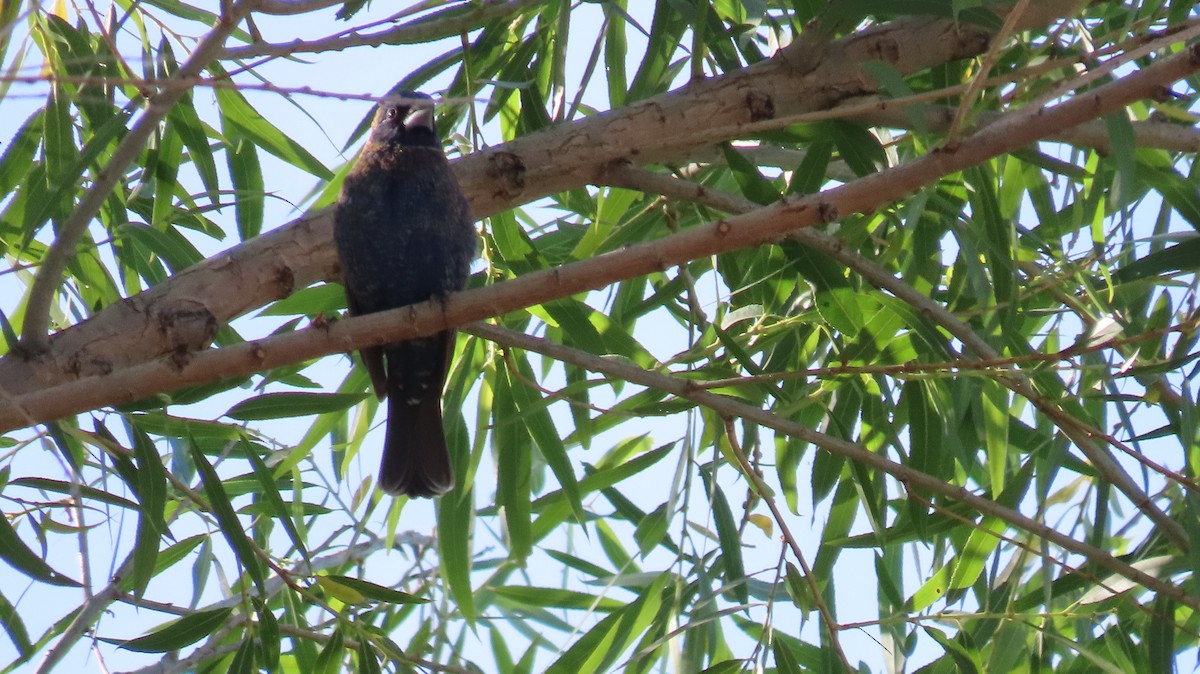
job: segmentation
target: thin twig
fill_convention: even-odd
[[[1184,550],[1188,549],[1189,537],[1181,525],[1155,505],[1121,465],[1115,461],[1094,439],[1110,437],[1102,431],[1074,417],[1037,391],[1028,377],[1020,370],[994,371],[993,378],[1002,385],[1032,402],[1036,408],[1052,420],[1080,449],[1101,475],[1115,486],[1164,531],[1167,536]],[[948,331],[974,352],[979,360],[985,362],[1000,361],[1000,355],[968,325],[939,303],[921,293],[831,235],[812,229],[803,229],[790,234],[793,239],[844,264],[873,285],[886,290],[910,305],[921,315],[928,316]],[[740,198],[643,170],[621,167],[610,172],[616,184],[694,200],[735,213],[750,213],[757,209],[753,203]],[[1131,450],[1130,455],[1139,460],[1145,459]],[[1160,466],[1164,475],[1173,474]]]
[[[697,389],[687,380],[641,368],[618,360],[605,358],[560,345],[540,338],[485,323],[460,326],[461,331],[508,346],[528,350],[599,373],[622,379],[635,384],[667,392],[726,415],[740,417],[811,444],[831,453],[891,475],[911,492],[914,487],[959,501],[985,515],[995,517],[1063,549],[1086,558],[1096,565],[1199,611],[1200,600],[1179,587],[1141,570],[1100,549],[1075,539],[1017,511],[925,473],[891,460],[860,445],[816,431],[762,409],[736,400]]]
[[[848,673],[854,671],[842,647],[839,635],[841,627],[822,596],[817,579],[814,575],[811,567],[787,524],[786,519],[772,496],[773,490],[769,488],[757,470],[750,464],[735,434],[731,415],[726,415],[724,419],[725,432],[733,454],[739,462],[741,472],[754,485],[754,489],[770,509],[774,520],[780,528],[781,537],[800,565],[813,602],[828,632],[830,642],[842,663],[844,671]]]

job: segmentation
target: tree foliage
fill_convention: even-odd
[[[1170,671],[1200,640],[1193,537],[1200,531],[1200,434],[1196,408],[1200,203],[1194,166],[1199,20],[1190,2],[659,2],[530,0],[425,3],[389,16],[387,3],[236,0],[211,9],[167,0],[146,3],[3,4],[0,185],[4,352],[0,365],[0,620],[5,671],[89,661],[140,671],[780,671]],[[335,53],[406,87],[439,93],[438,123],[481,230],[482,252],[467,292],[412,308],[343,321],[329,212],[372,105],[319,63]],[[460,328],[444,404],[458,487],[432,505],[384,496],[373,487],[383,413],[350,350],[439,330]],[[340,98],[341,126],[322,128],[343,153],[324,151],[293,122]]]

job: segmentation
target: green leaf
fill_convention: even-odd
[[[13,567],[33,579],[54,585],[70,587],[76,587],[81,586],[78,582],[54,570],[38,555],[28,548],[20,538],[7,516],[0,516],[0,557]]]
[[[73,494],[73,489],[78,488],[80,495],[87,499],[132,510],[138,510],[138,504],[126,498],[86,485],[79,485],[75,487],[66,481],[34,477],[23,477],[14,479],[9,484],[27,487],[53,493],[68,495]]]
[[[1177,272],[1195,272],[1200,270],[1200,235],[1182,241],[1151,253],[1118,269],[1113,275],[1116,281],[1124,283],[1150,277],[1158,277]]]
[[[470,574],[472,569],[471,544],[471,532],[474,516],[473,489],[457,489],[438,499],[437,506],[438,549],[442,575],[459,610],[468,621],[473,623],[476,617],[474,598]]]
[[[520,385],[505,366],[498,369],[496,380],[497,384],[493,416],[498,488],[497,506],[503,507],[509,542],[509,555],[520,564],[532,551],[531,510],[531,458],[532,451],[530,437],[523,424],[517,421],[518,412],[513,388]]]
[[[189,443],[191,450],[190,455],[201,478],[210,508],[224,536],[234,551],[244,570],[248,572],[260,592],[264,591],[265,579],[261,565],[254,553],[247,535],[247,531],[238,518],[222,485],[221,479],[195,442]]]
[[[165,549],[158,551],[153,575],[158,575],[183,559],[194,550],[203,542],[208,540],[208,536],[204,534],[197,534],[169,546]],[[119,586],[123,591],[132,592],[134,588],[134,577],[130,575],[120,579]]]
[[[210,202],[214,204],[219,203],[219,194],[220,188],[217,170],[208,134],[193,104],[190,96],[185,96],[173,106],[168,115],[168,124],[180,138],[188,151],[189,157],[201,179]]]
[[[344,638],[341,625],[334,629],[332,634],[317,658],[314,674],[340,674],[345,651]]]
[[[565,589],[531,586],[510,585],[491,588],[496,595],[523,606],[533,606],[545,608],[553,608],[591,610],[610,612],[625,606],[626,602],[607,597],[594,595]],[[606,571],[597,568],[601,573],[597,575],[610,575]]]
[[[72,168],[80,152],[74,140],[74,130],[70,110],[70,101],[67,92],[60,86],[54,86],[49,95],[45,108],[43,157],[48,183],[52,186],[61,181],[73,181],[77,174],[73,174]]]
[[[383,673],[373,648],[371,648],[370,641],[360,636],[356,653],[359,674],[380,674]]]
[[[772,642],[772,651],[775,657],[776,668],[779,674],[802,674],[802,670],[795,656],[783,639],[774,639]]]
[[[171,219],[175,209],[174,200],[180,163],[182,159],[183,143],[182,139],[172,126],[168,125],[159,134],[156,157],[153,167],[154,191],[152,225],[163,228]]]
[[[20,614],[4,595],[0,592],[0,625],[3,625],[11,640],[16,647],[21,659],[25,660],[32,656],[35,650]]]
[[[225,129],[227,163],[235,193],[235,215],[240,239],[244,241],[257,236],[261,231],[264,217],[265,185],[256,148],[252,141],[239,131],[237,127],[231,125]]]
[[[781,196],[778,189],[760,173],[755,165],[734,148],[726,144],[721,146],[726,160],[736,181],[745,197],[761,205],[766,205],[777,201]]]
[[[576,521],[582,524],[585,519],[578,483],[565,446],[552,420],[548,410],[540,398],[531,387],[531,382],[536,381],[526,356],[523,354],[514,358],[521,373],[521,381],[509,389],[518,412],[523,419],[524,425],[536,444],[542,456],[550,467],[562,488]]]
[[[207,637],[226,625],[233,611],[232,607],[193,612],[180,619],[144,636],[122,642],[119,646],[126,650],[148,653],[162,653],[182,649]]]
[[[216,89],[217,102],[222,114],[223,125],[233,125],[241,137],[251,140],[257,146],[278,157],[284,161],[323,180],[331,180],[334,174],[302,146],[267,120],[235,89],[222,87]],[[229,138],[227,132],[227,140],[232,144],[237,141]]]
[[[996,497],[1003,491],[1007,473],[1007,466],[1009,458],[1009,428],[1010,392],[997,382],[988,381],[983,383],[981,397],[986,442],[991,493]]]
[[[273,475],[258,455],[257,451],[243,438],[241,445],[245,456],[252,467],[261,489],[257,496],[266,500],[271,515],[280,522],[292,543],[305,559],[309,561],[309,555],[303,540],[292,519],[291,513],[288,506],[283,500]]]
[[[866,176],[876,172],[887,165],[885,152],[878,139],[862,126],[840,121],[833,121],[822,124],[823,128],[827,129],[840,157],[858,177]]]
[[[585,634],[576,640],[561,656],[545,670],[546,674],[591,674],[608,670],[621,654],[625,652],[634,641],[645,633],[661,605],[663,591],[669,574],[659,574],[641,593],[639,598],[624,608],[604,618]]]
[[[362,401],[367,397],[366,393],[268,393],[237,403],[224,414],[231,418],[244,421],[285,418],[314,415],[344,410]]]
[[[227,671],[231,674],[252,674],[259,671],[256,663],[256,653],[257,649],[254,640],[248,632],[240,645]]]
[[[737,526],[728,502],[720,486],[711,482],[711,478],[705,476],[705,484],[709,487],[714,519],[722,552],[722,561],[725,573],[725,582],[742,605],[748,605],[750,600],[742,553],[742,543]]]
[[[316,316],[322,314],[329,316],[334,315],[337,311],[346,307],[346,299],[343,285],[332,283],[325,283],[300,290],[279,301],[274,302],[259,312],[258,316]]]
[[[138,521],[137,540],[133,554],[133,593],[137,596],[142,596],[155,571],[159,549],[159,542],[166,529],[164,514],[167,494],[167,475],[160,458],[151,440],[145,433],[134,427],[131,433],[138,466],[137,479],[137,491],[141,507]]]
[[[320,576],[318,580],[327,581],[339,584],[360,594],[365,598],[392,604],[422,604],[429,603],[429,599],[420,597],[356,578],[331,574]]]

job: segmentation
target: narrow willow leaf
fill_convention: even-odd
[[[183,236],[173,227],[161,230],[134,223],[127,223],[119,228],[121,233],[130,237],[160,258],[172,272],[177,273],[203,260],[203,255]]]
[[[241,445],[246,458],[252,467],[261,489],[258,493],[259,497],[264,498],[272,516],[283,526],[290,540],[307,562],[309,555],[303,540],[293,521],[290,508],[283,500],[273,475],[258,455],[257,451],[243,438]]]
[[[22,477],[11,480],[10,484],[27,487],[53,493],[68,495],[73,494],[73,486],[66,481],[35,477]],[[86,485],[78,485],[80,495],[87,499],[132,510],[138,510],[138,504],[126,498]]]
[[[365,598],[393,604],[422,604],[429,603],[429,599],[420,597],[356,578],[338,575],[329,574],[318,577],[318,581],[327,581],[341,585],[352,590]]]
[[[126,650],[149,653],[162,653],[181,649],[209,636],[226,624],[233,611],[232,607],[204,611],[197,611],[144,636],[122,642],[120,647]]]
[[[208,540],[208,536],[204,534],[197,534],[182,540],[159,551],[157,555],[154,571],[154,575],[158,575],[183,559],[202,543]],[[123,591],[132,592],[134,588],[134,577],[130,575],[119,579],[118,585]]]
[[[1007,527],[1004,522],[996,518],[985,518],[972,532],[966,544],[956,559],[949,586],[951,590],[963,589],[974,584],[986,567],[989,556],[997,547],[1001,541],[1000,536]]]
[[[326,283],[299,290],[283,299],[269,305],[256,315],[261,316],[315,316],[320,314],[331,315],[346,307],[346,299],[343,285],[332,283]]]
[[[290,164],[324,180],[331,180],[334,174],[296,141],[289,137],[262,116],[238,91],[228,88],[217,88],[216,93],[217,101],[224,121],[235,126],[242,137],[252,140],[254,144]]]
[[[726,144],[722,146],[725,159],[731,170],[734,178],[745,197],[761,205],[769,204],[778,200],[781,196],[778,189],[758,171],[757,166],[750,161],[736,149]]]
[[[626,104],[640,100],[665,91],[672,85],[674,75],[680,66],[673,67],[671,61],[688,25],[686,19],[668,2],[655,3],[655,10],[646,44],[647,50],[629,87],[628,94],[625,99]]]
[[[628,89],[626,66],[628,47],[626,35],[626,15],[627,0],[615,0],[602,5],[605,15],[605,23],[603,36],[604,44],[604,58],[606,81],[611,109],[615,109],[624,104]]]
[[[382,672],[379,661],[369,640],[360,636],[358,640],[358,646],[356,651],[357,667],[357,671],[361,674],[381,674]]]
[[[509,389],[516,407],[524,422],[525,427],[561,485],[577,522],[584,523],[584,515],[578,483],[565,446],[546,407],[541,402],[531,385],[536,380],[525,353],[515,357],[517,366],[520,370],[522,380]]]
[[[785,642],[779,638],[772,641],[772,651],[774,655],[777,671],[781,674],[802,674],[802,670],[795,656]]]
[[[267,393],[241,402],[233,406],[225,413],[228,417],[243,421],[298,417],[333,412],[346,409],[366,399],[366,394],[334,393]]]
[[[8,144],[0,158],[0,194],[10,195],[29,173],[33,166],[33,158],[38,149],[39,141],[44,136],[45,111],[38,111],[29,117]]]
[[[214,156],[206,130],[197,113],[190,96],[186,96],[174,105],[168,115],[168,123],[179,136],[188,151],[189,157],[200,177],[210,203],[219,204],[219,192],[220,188]]]
[[[497,505],[503,507],[508,537],[509,555],[515,560],[524,560],[532,550],[531,513],[531,469],[532,449],[529,435],[522,424],[516,420],[519,412],[513,391],[514,385],[519,386],[519,382],[514,383],[507,367],[502,367],[498,371],[493,421],[495,438],[498,492]]]
[[[439,499],[437,505],[438,549],[442,575],[458,608],[469,623],[473,623],[476,617],[474,598],[470,574],[472,569],[471,542],[471,531],[475,511],[473,505],[474,491],[469,488],[455,490]]]
[[[22,659],[28,659],[35,651],[21,616],[16,609],[2,593],[0,593],[0,625],[3,625],[10,638]]]
[[[256,663],[256,647],[254,638],[247,632],[234,656],[227,671],[231,674],[252,674],[260,670]]]
[[[841,159],[860,177],[869,175],[878,171],[886,166],[886,155],[882,146],[877,138],[862,126],[847,122],[833,121],[822,124],[827,129]]]
[[[36,554],[25,545],[6,516],[0,516],[0,557],[13,567],[31,578],[54,585],[76,587],[80,585],[77,581],[57,572],[46,563],[41,556]]]
[[[255,583],[260,592],[264,591],[265,579],[261,565],[254,553],[245,530],[231,504],[219,476],[195,443],[190,443],[192,460],[201,477],[205,493],[208,498],[211,509],[224,536],[233,549],[243,568]]]
[[[639,552],[643,559],[655,548],[666,540],[670,522],[670,518],[667,509],[667,504],[664,503],[650,513],[628,518],[635,523],[634,539],[638,545]]]
[[[317,657],[313,674],[341,674],[345,650],[344,637],[341,626],[333,630],[332,634]]]
[[[1193,237],[1153,252],[1120,268],[1113,276],[1115,280],[1124,283],[1146,278],[1153,278],[1179,272],[1195,272],[1200,270],[1200,237]]]
[[[982,412],[983,410],[991,494],[997,496],[1003,491],[1007,474],[1009,443],[1009,426],[1010,392],[995,381],[985,381],[982,387]]]
[[[492,588],[497,595],[521,605],[548,608],[595,610],[603,612],[610,612],[625,606],[627,602],[617,600],[613,598],[558,588],[510,585]],[[599,575],[607,575],[606,571]]]
[[[268,671],[278,671],[281,649],[279,624],[272,610],[263,602],[258,602],[257,606],[258,622],[258,639],[262,659]]]
[[[72,167],[81,150],[75,144],[73,123],[71,118],[69,94],[62,86],[54,86],[48,96],[45,108],[43,145],[43,159],[46,170],[46,179],[52,187],[60,181],[73,181],[76,177],[72,172]]]
[[[603,619],[570,646],[561,657],[546,669],[546,674],[590,674],[607,670],[633,643],[645,633],[661,605],[663,589],[670,574],[658,574],[633,603]]]
[[[235,216],[240,239],[244,241],[256,236],[261,232],[264,216],[265,184],[256,148],[252,141],[234,127],[225,129],[226,143],[226,159],[235,194]]]
[[[709,485],[714,518],[722,553],[722,561],[724,568],[726,585],[730,587],[740,603],[744,605],[749,604],[750,599],[742,554],[742,544],[737,525],[728,502],[721,487],[714,482]]]
[[[161,132],[158,139],[157,160],[154,165],[154,197],[151,224],[157,227],[163,227],[170,221],[175,209],[174,200],[180,164],[182,160],[183,140],[169,123]]]

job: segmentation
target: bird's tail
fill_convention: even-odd
[[[415,401],[407,401],[397,394],[388,397],[388,424],[379,478],[380,487],[391,494],[415,497],[433,497],[446,492],[454,486],[454,478],[443,430],[440,395],[424,396]]]

